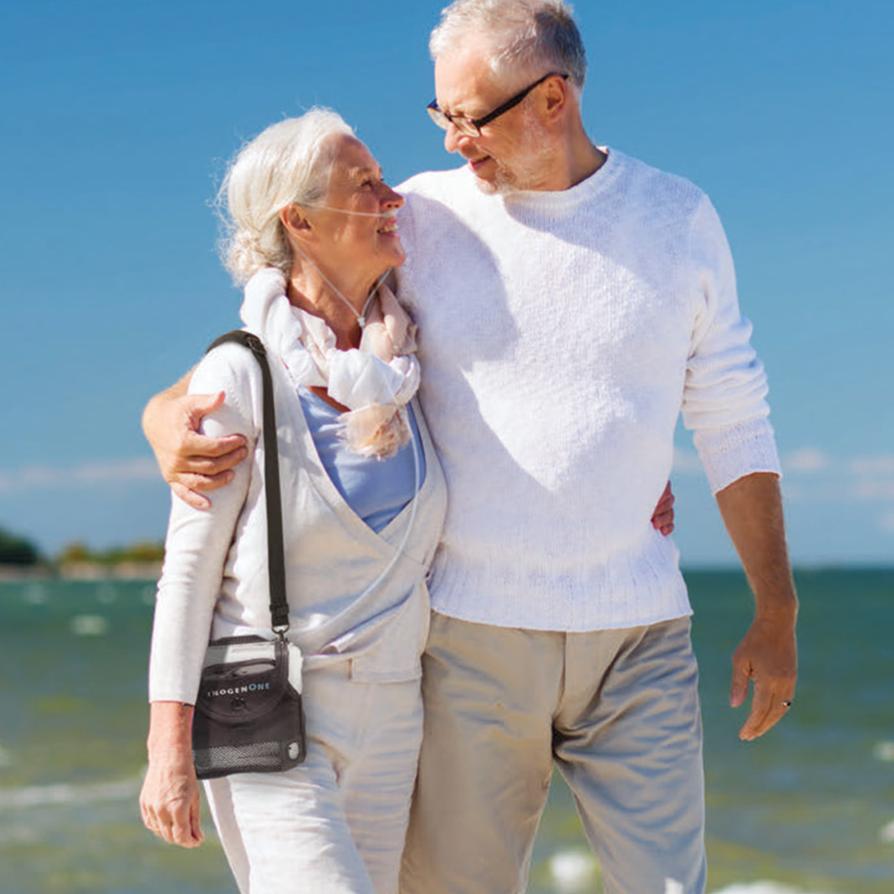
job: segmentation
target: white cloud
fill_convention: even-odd
[[[894,454],[870,454],[854,456],[848,459],[836,459],[817,447],[805,447],[787,453],[783,460],[783,469],[787,476],[782,485],[787,499],[797,502],[825,503],[835,501],[851,503],[877,502],[884,503],[894,503]],[[803,476],[816,475],[822,476],[808,485]]]
[[[701,474],[702,470],[702,466],[697,454],[695,451],[681,448],[675,448],[674,452],[673,473],[679,475],[686,475]]]
[[[830,459],[823,451],[812,447],[805,447],[787,453],[782,460],[782,466],[785,473],[813,473],[821,471],[830,466]]]
[[[79,487],[87,485],[155,480],[159,479],[159,471],[154,461],[148,457],[131,459],[90,462],[71,467],[31,466],[0,473],[0,492],[23,491],[35,489],[70,487]]]
[[[782,493],[784,498],[787,502],[801,502],[810,498],[814,492],[802,485],[793,484],[789,478],[783,477],[781,484]]]
[[[853,484],[850,493],[856,499],[862,501],[894,501],[894,478],[889,480],[875,479],[859,480]]]
[[[850,461],[849,468],[852,473],[859,476],[894,476],[894,453],[890,454],[879,454],[856,457]]]
[[[851,459],[847,464],[847,469],[850,474],[849,496],[859,501],[874,502],[894,502],[894,453],[858,456]]]
[[[883,510],[894,509],[894,453],[864,454],[838,458],[820,447],[805,446],[786,452],[782,458],[783,476],[782,487],[786,502],[796,503],[825,504],[831,503],[852,504],[872,503],[880,504]],[[701,464],[695,451],[684,447],[674,449],[673,475],[680,477],[702,474]]]

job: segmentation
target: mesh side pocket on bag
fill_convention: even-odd
[[[196,770],[201,777],[207,777],[214,774],[226,775],[235,771],[242,772],[267,772],[280,769],[282,765],[282,757],[279,742],[263,742],[244,745],[220,745],[194,751]]]

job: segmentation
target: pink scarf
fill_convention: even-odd
[[[337,349],[335,335],[324,320],[292,305],[287,298],[285,275],[276,268],[264,268],[253,276],[246,286],[241,312],[242,320],[284,364],[295,387],[325,387],[331,397],[350,409],[340,417],[341,435],[350,449],[363,456],[385,459],[394,455],[409,442],[411,435],[404,408],[418,391],[421,367],[416,356],[415,325],[387,286],[382,285],[368,312],[359,348],[343,351]]]

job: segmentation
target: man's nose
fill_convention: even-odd
[[[453,123],[449,123],[444,138],[444,145],[447,152],[452,153],[459,152],[462,146],[473,138],[468,135],[461,132]]]

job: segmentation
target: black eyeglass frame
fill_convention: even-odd
[[[513,96],[486,115],[473,119],[462,116],[452,116],[440,109],[437,103],[437,99],[432,100],[425,109],[435,124],[444,130],[448,129],[449,124],[453,124],[459,132],[472,137],[480,137],[482,128],[519,104],[537,87],[551,77],[557,76],[567,80],[571,75],[561,72],[553,71],[546,74]]]

